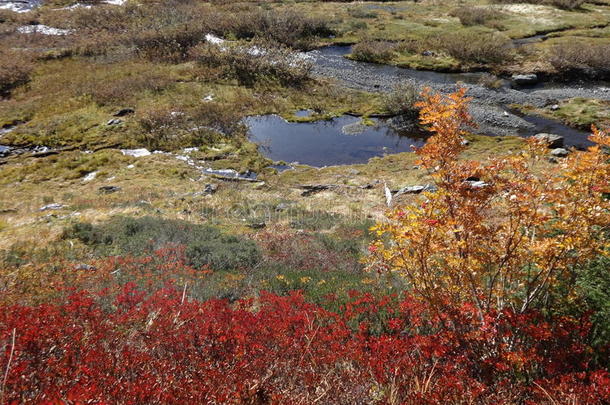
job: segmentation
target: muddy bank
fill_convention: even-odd
[[[527,88],[513,88],[506,86],[496,90],[487,88],[477,83],[483,73],[443,73],[427,71],[419,71],[392,66],[352,61],[343,57],[351,51],[349,46],[331,46],[308,52],[314,63],[314,73],[322,77],[335,79],[348,87],[373,92],[389,92],[400,81],[409,81],[419,88],[430,87],[436,91],[443,93],[453,92],[460,86],[467,87],[469,96],[474,98],[469,110],[479,126],[474,132],[487,135],[516,135],[527,136],[543,131],[542,127],[528,117],[518,115],[509,108],[511,104],[529,104],[539,108],[555,104],[561,100],[578,97],[606,100],[610,100],[610,85],[586,82],[570,84],[543,83]],[[558,123],[556,129],[561,131],[569,145],[581,145],[586,137],[585,132],[569,128]]]

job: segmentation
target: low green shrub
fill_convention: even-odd
[[[116,217],[101,225],[95,225],[88,223],[77,223],[64,232],[63,239],[77,239],[92,248],[96,254],[103,256],[110,255],[123,255],[142,256],[169,245],[184,246],[187,262],[198,269],[208,266],[215,270],[231,270],[245,268],[251,268],[261,260],[261,252],[255,243],[244,238],[224,234],[217,228],[209,226],[193,224],[185,221],[164,219],[149,216],[139,218],[121,217]]]
[[[0,97],[5,96],[13,89],[18,86],[27,83],[33,68],[32,58],[28,54],[23,51],[15,51],[8,49],[0,48]]]
[[[400,115],[412,117],[417,117],[419,110],[415,107],[415,103],[419,100],[419,90],[413,83],[406,81],[394,86],[392,91],[384,95],[383,100],[384,109],[389,113],[395,115]]]
[[[352,49],[351,57],[356,60],[365,62],[380,63],[388,62],[394,57],[397,46],[396,44],[388,41],[369,40],[365,40],[353,46]]]
[[[444,51],[452,57],[466,64],[490,64],[502,63],[513,60],[514,56],[514,51],[511,40],[503,35],[495,33],[485,33],[466,30],[451,33],[435,39],[430,39],[435,47]]]
[[[568,42],[562,42],[554,45],[551,50],[549,61],[555,70],[561,75],[571,76],[580,74],[594,77],[605,78],[610,77],[610,44],[597,44],[583,43],[579,41],[572,41]]]
[[[480,7],[466,6],[467,5],[454,9],[450,14],[450,15],[459,19],[462,25],[466,26],[485,25],[489,24],[502,18],[503,14],[498,10],[488,7]]]

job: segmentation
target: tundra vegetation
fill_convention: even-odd
[[[0,144],[22,152],[0,156],[0,403],[421,404],[604,404],[610,402],[610,266],[608,238],[610,213],[610,144],[608,102],[577,97],[551,106],[519,107],[590,131],[592,146],[549,161],[547,145],[541,140],[473,135],[465,90],[451,94],[421,93],[408,81],[386,94],[359,92],[317,75],[305,52],[324,45],[353,43],[351,60],[441,71],[489,71],[479,82],[493,90],[506,75],[534,72],[559,81],[608,78],[610,3],[574,1],[331,2],[325,1],[128,1],[122,5],[93,1],[51,0],[27,14],[0,9]],[[290,120],[327,119],[347,113],[363,116],[363,124],[377,114],[415,121],[429,134],[426,144],[410,153],[381,156],[362,164],[316,168],[299,165],[280,174],[248,139],[244,116],[276,113]],[[389,205],[383,195],[413,184],[430,185],[422,194],[395,194]],[[227,179],[201,168],[258,174],[258,178]],[[516,46],[514,40],[545,33],[544,40]],[[27,26],[61,29],[50,36]],[[311,117],[296,117],[298,110],[312,111]]]

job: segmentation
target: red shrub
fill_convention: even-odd
[[[430,318],[427,307],[408,297],[399,306],[389,297],[378,300],[369,295],[356,295],[339,315],[306,302],[298,292],[284,298],[264,293],[259,300],[242,300],[232,306],[221,300],[203,302],[184,300],[181,291],[167,288],[149,296],[128,282],[110,306],[107,301],[81,291],[60,304],[32,307],[15,305],[0,311],[0,341],[3,347],[0,370],[9,370],[1,393],[9,403],[60,401],[139,404],[143,403],[260,404],[322,403],[329,404],[384,403],[434,404],[455,403],[537,403],[570,401],[593,404],[610,400],[608,372],[588,370],[588,348],[583,342],[588,332],[589,323],[563,318],[547,324],[538,314],[516,315],[509,312],[488,314],[482,325],[469,307],[450,312],[445,317]],[[380,335],[373,327],[381,310],[391,316]]]

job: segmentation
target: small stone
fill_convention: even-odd
[[[121,124],[123,121],[119,119],[112,119],[108,121],[106,125],[110,126],[117,125]]]
[[[278,212],[284,211],[290,208],[290,204],[286,203],[280,203],[275,207],[275,211]]]
[[[259,223],[255,223],[247,224],[248,227],[252,229],[262,229],[266,227],[266,223],[265,222],[261,222]]]
[[[550,110],[555,111],[559,110],[560,106],[557,104],[555,104],[551,106],[550,109]]]
[[[96,269],[95,267],[87,264],[82,263],[75,266],[75,270],[95,271]]]
[[[569,152],[567,149],[563,148],[556,148],[551,150],[550,154],[555,157],[564,157],[568,156]]]
[[[121,187],[108,185],[109,186],[103,186],[98,188],[98,190],[100,193],[109,194],[117,192],[121,190]]]
[[[206,184],[203,191],[205,195],[206,194],[214,194],[218,190],[218,186],[217,184],[209,183],[211,184]]]
[[[121,117],[135,113],[135,110],[131,108],[123,108],[115,113],[115,114],[112,115],[115,117]]]

